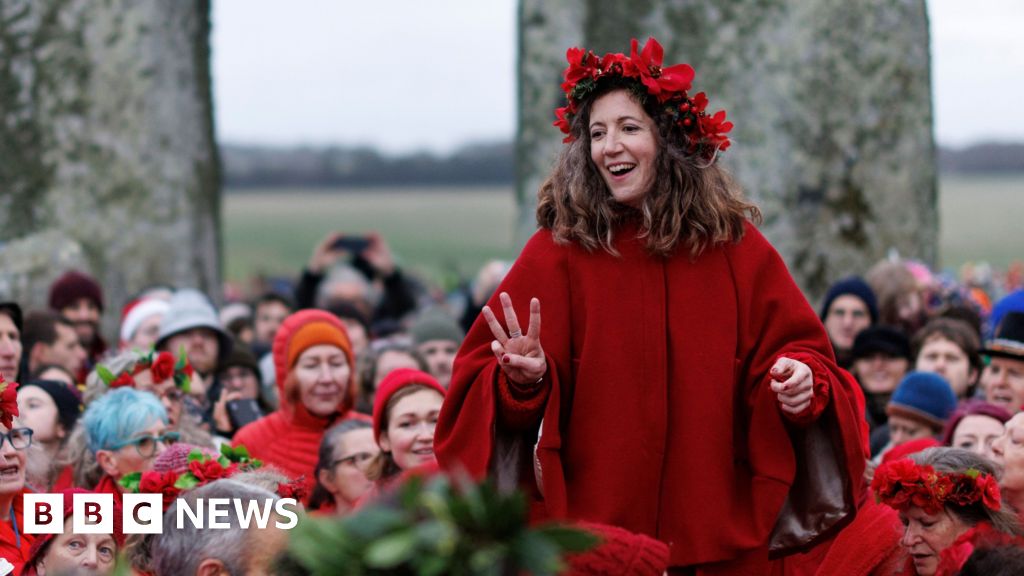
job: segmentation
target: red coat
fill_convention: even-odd
[[[535,493],[534,513],[614,525],[668,542],[671,566],[682,566],[740,559],[755,572],[767,566],[767,540],[794,478],[796,458],[767,372],[781,354],[808,364],[814,375],[815,403],[795,420],[805,424],[825,413],[838,423],[850,483],[859,482],[865,460],[863,408],[857,404],[856,383],[835,365],[832,350],[820,321],[792,280],[780,257],[756,229],[748,225],[743,241],[706,250],[697,260],[682,252],[668,259],[649,256],[633,225],[618,231],[615,244],[621,258],[600,250],[589,253],[574,244],[555,245],[549,230],[540,230],[530,240],[498,291],[508,291],[524,328],[527,323],[529,298],[538,297],[542,308],[542,343],[549,369],[541,386],[533,390],[510,389],[489,347],[494,336],[479,317],[461,347],[435,436],[439,461],[446,469],[462,465],[479,477],[525,451],[501,451],[521,439],[526,450],[537,440],[536,424],[544,418],[537,454],[543,477],[543,502]],[[528,458],[519,463],[519,483],[529,490],[533,479]],[[502,317],[496,294],[489,305]]]
[[[231,443],[235,446],[245,445],[251,456],[277,468],[293,478],[298,478],[304,476],[307,493],[311,493],[315,483],[314,471],[318,460],[319,446],[324,434],[329,427],[342,420],[342,416],[323,418],[312,415],[300,404],[290,411],[279,410],[243,427],[234,436]],[[345,416],[355,416],[350,410]]]
[[[30,493],[28,489],[24,489],[15,495],[11,502],[11,510],[7,517],[0,521],[0,557],[8,560],[15,568],[12,574],[20,574],[23,564],[29,560],[31,553],[31,548],[36,536],[24,533],[23,508],[23,498],[25,493]]]

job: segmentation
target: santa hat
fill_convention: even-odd
[[[122,320],[120,330],[120,337],[122,344],[129,342],[143,322],[149,318],[158,315],[162,316],[166,314],[169,309],[169,305],[167,301],[157,298],[139,298],[131,301],[125,305],[122,311]]]

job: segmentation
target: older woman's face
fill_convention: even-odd
[[[128,474],[136,472],[145,472],[151,470],[156,457],[166,449],[166,445],[162,442],[154,442],[152,438],[161,437],[169,430],[162,420],[157,420],[146,428],[132,435],[129,440],[144,439],[140,450],[140,443],[129,443],[117,449],[104,451],[112,455],[110,460],[112,464],[109,470],[105,468],[106,472],[116,480]]]
[[[113,570],[117,554],[117,545],[111,534],[74,534],[72,528],[72,519],[68,518],[65,522],[64,532],[55,536],[42,559],[37,565],[37,573],[41,576],[52,574],[72,574],[85,573],[101,575],[110,574]]]
[[[971,527],[945,509],[936,514],[928,514],[919,507],[913,506],[904,512],[900,512],[900,518],[905,528],[900,543],[913,561],[917,576],[933,576],[938,568],[941,552],[950,546],[962,534]]]
[[[626,90],[615,90],[596,99],[593,104],[590,116],[590,146],[591,158],[617,203],[638,207],[652,187],[655,177],[658,148],[657,128],[654,122]]]
[[[308,348],[300,354],[293,368],[293,373],[297,383],[299,400],[312,415],[326,416],[338,410],[347,391],[352,368],[343,350],[335,345],[322,344]]]
[[[1000,487],[1008,493],[1024,494],[1024,413],[1015,416],[1006,423],[1004,433],[992,443],[992,448],[996,461],[1003,465],[1003,475],[1000,481]]]
[[[963,417],[954,431],[950,446],[969,450],[992,460],[997,459],[992,448],[993,444],[1004,432],[1004,425],[998,420],[989,416],[978,414],[974,414]]]
[[[333,465],[327,470],[321,472],[321,482],[332,494],[340,505],[338,509],[348,509],[373,486],[373,482],[366,477],[367,467],[379,453],[380,449],[375,442],[371,428],[362,428],[347,432],[339,438],[333,452]]]
[[[0,445],[0,494],[10,494],[19,492],[24,488],[26,459],[26,450],[18,450],[14,448],[9,440],[5,437]],[[6,434],[11,430],[0,424],[0,433]]]

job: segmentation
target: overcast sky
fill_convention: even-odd
[[[512,139],[515,119],[515,44],[516,0],[387,0],[379,2],[312,0],[215,0],[213,16],[213,70],[218,135],[222,142],[286,145],[303,144],[368,144],[393,153],[425,149],[446,152],[468,142]],[[982,140],[1024,140],[1024,0],[928,0],[932,29],[933,78],[937,137],[940,144],[959,146]]]

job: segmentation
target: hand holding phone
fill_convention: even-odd
[[[353,255],[358,255],[364,252],[370,246],[370,238],[363,236],[339,236],[331,246],[332,249],[346,251]]]
[[[231,400],[226,403],[227,412],[234,430],[238,430],[245,425],[265,416],[260,408],[258,402],[254,399],[243,399]]]

